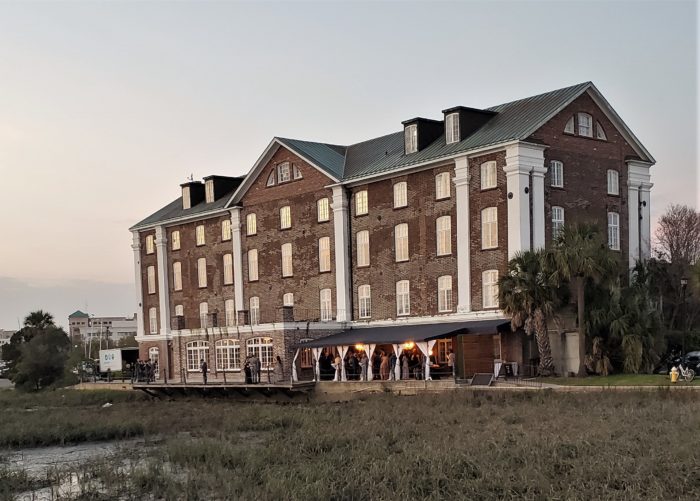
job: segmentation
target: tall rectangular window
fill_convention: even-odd
[[[205,245],[205,229],[204,225],[199,225],[197,226],[196,227],[196,245],[199,246]]]
[[[215,342],[216,364],[217,371],[231,371],[240,370],[240,348],[239,341],[234,339],[222,339]]]
[[[332,320],[332,294],[331,289],[322,289],[320,292],[320,321],[328,321]]]
[[[450,172],[444,172],[436,175],[435,180],[436,200],[450,198],[451,194],[450,177]]]
[[[551,180],[551,187],[564,187],[563,174],[563,164],[562,162],[554,160],[550,162]]]
[[[180,237],[180,231],[176,230],[171,233],[171,240],[172,250],[178,250],[181,248]]]
[[[619,214],[615,212],[608,212],[608,242],[610,250],[620,250],[619,218]]]
[[[293,276],[292,243],[284,243],[281,248],[282,270],[282,277],[289,277]]]
[[[292,293],[285,293],[283,296],[283,306],[293,306],[294,304],[294,294]]]
[[[483,190],[497,187],[497,168],[496,161],[490,161],[481,164],[481,189]]]
[[[498,295],[498,270],[487,270],[482,273],[482,284],[483,308],[496,308],[499,306]]]
[[[394,201],[394,208],[401,208],[407,206],[407,182],[398,182],[393,185]]]
[[[232,254],[228,253],[223,255],[223,265],[224,281],[223,279],[225,285],[229,285],[233,283],[233,269]]]
[[[234,300],[232,299],[227,299],[224,304],[225,308],[225,318],[226,326],[230,327],[235,326],[236,322]]]
[[[291,228],[291,210],[290,206],[285,206],[280,209],[280,229],[286,229]]]
[[[208,303],[202,302],[199,306],[200,327],[204,329],[210,327],[208,320]]]
[[[249,300],[249,317],[250,325],[258,325],[260,322],[260,308],[259,297],[251,297]]]
[[[405,144],[405,154],[409,154],[414,153],[418,150],[418,139],[417,124],[405,126],[404,136]]]
[[[397,316],[403,316],[410,315],[410,284],[408,280],[403,280],[396,283],[396,296]]]
[[[222,236],[222,241],[228,241],[232,239],[231,223],[231,219],[224,219],[221,224]]]
[[[452,311],[452,276],[446,275],[438,278],[438,312],[448,312]]]
[[[182,193],[183,209],[189,209],[191,208],[191,204],[190,187],[186,186],[182,188]]]
[[[146,246],[146,254],[152,254],[155,252],[154,243],[154,236],[152,235],[148,235],[145,240]]]
[[[291,168],[289,162],[283,162],[277,166],[278,175],[277,179],[279,183],[287,182],[291,180]]]
[[[205,201],[206,203],[210,203],[214,202],[215,198],[214,185],[214,181],[212,180],[207,180],[205,183]]]
[[[322,222],[329,221],[329,202],[328,198],[322,198],[317,201],[317,221]]]
[[[369,231],[365,230],[360,231],[356,234],[357,256],[357,267],[370,266],[369,236]]]
[[[613,195],[619,195],[619,172],[616,170],[609,169],[611,170],[607,170],[607,193]]]
[[[437,254],[439,256],[451,254],[451,216],[444,216],[437,218],[436,223]]]
[[[330,237],[323,237],[318,240],[319,270],[321,272],[326,272],[331,271],[330,244]]]
[[[246,235],[249,236],[255,235],[257,232],[257,228],[256,215],[255,213],[251,213],[246,216]]]
[[[183,305],[176,305],[175,308],[175,316],[179,316],[180,317],[184,316],[184,309]]]
[[[395,226],[394,234],[395,240],[395,258],[396,262],[407,261],[409,260],[408,237],[408,223],[403,223]]]
[[[206,258],[198,258],[197,262],[198,280],[198,285],[201,289],[207,287],[207,279]]]
[[[445,116],[445,121],[446,143],[451,144],[460,141],[459,113],[452,113]]]
[[[367,190],[362,190],[355,193],[355,215],[363,215],[368,214],[368,195]]]
[[[483,209],[481,212],[482,240],[482,249],[498,248],[498,231],[497,210],[496,206]]]
[[[370,285],[363,285],[358,287],[358,302],[359,300],[358,308],[359,318],[364,319],[371,317],[371,290]]]
[[[150,265],[147,269],[147,288],[149,294],[156,294],[156,284],[155,267]]]
[[[584,113],[578,113],[578,134],[581,136],[592,137],[592,118],[590,114]]]
[[[557,206],[552,206],[552,235],[553,239],[556,239],[563,227],[565,223],[564,214],[564,208]]]
[[[182,291],[182,283],[181,262],[173,262],[173,289],[176,291]]]
[[[149,307],[149,330],[150,334],[157,334],[158,332],[158,327],[157,310],[155,307],[151,307],[150,309]]]
[[[252,282],[258,280],[258,253],[257,249],[250,249],[248,252],[248,280]]]

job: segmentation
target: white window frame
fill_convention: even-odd
[[[209,327],[208,322],[208,313],[209,315],[208,306],[208,302],[201,302],[199,305],[199,312],[200,328],[205,329]]]
[[[555,240],[563,228],[565,224],[565,211],[563,207],[557,206],[552,206],[552,236],[553,240]]]
[[[333,320],[332,301],[332,292],[330,288],[326,288],[321,290],[319,294],[320,304],[320,321],[324,322]]]
[[[481,212],[481,230],[482,249],[493,249],[498,248],[498,212],[497,207],[486,207]]]
[[[571,116],[569,120],[567,122],[565,126],[564,132],[566,133],[575,134],[574,116]]]
[[[292,243],[284,243],[281,247],[281,253],[282,275],[283,278],[289,277],[293,277],[293,266]]]
[[[593,137],[593,120],[591,115],[587,113],[583,112],[578,112],[578,135],[585,137]]]
[[[326,236],[319,238],[318,243],[319,272],[331,272],[331,261],[330,238]]]
[[[147,286],[148,294],[156,294],[156,283],[155,266],[147,266]]]
[[[620,251],[620,220],[619,213],[615,212],[608,212],[608,245],[611,250]]]
[[[227,299],[224,301],[225,321],[225,325],[228,327],[232,327],[236,325],[236,320],[235,303],[234,299]]]
[[[202,257],[197,260],[198,284],[198,288],[207,288],[207,275],[206,262],[206,258]]]
[[[371,318],[371,286],[367,284],[358,287],[358,315],[360,319],[366,319]]]
[[[402,223],[394,226],[395,262],[404,262],[409,260],[408,226],[408,223]]]
[[[158,334],[158,325],[157,308],[152,306],[149,310],[149,330],[150,334]]]
[[[173,263],[173,291],[181,291],[183,287],[182,283],[182,269],[181,262],[177,261]]]
[[[449,114],[445,116],[445,122],[446,144],[452,144],[460,141],[460,133],[459,112]]]
[[[277,165],[277,180],[278,184],[288,182],[292,180],[291,166],[289,162],[283,162]]]
[[[393,196],[394,200],[393,205],[394,208],[402,208],[408,206],[407,195],[407,182],[403,181],[401,182],[394,183],[393,188]]]
[[[276,169],[273,169],[270,173],[266,182],[266,187],[270,187],[275,185],[276,184],[276,180],[275,173]]]
[[[499,308],[498,293],[498,270],[485,270],[482,274],[482,304],[484,309]]]
[[[410,315],[410,281],[406,280],[403,280],[396,282],[396,300],[397,316],[406,316]]]
[[[357,265],[359,267],[365,267],[370,265],[369,230],[363,230],[356,233],[356,243]]]
[[[279,212],[280,218],[280,229],[287,229],[291,228],[292,224],[291,215],[291,208],[292,207],[288,206],[281,207]]]
[[[153,235],[147,235],[145,240],[146,252],[147,255],[153,254],[155,252],[154,237]]]
[[[418,137],[417,124],[414,124],[405,126],[404,132],[405,154],[410,154],[414,153],[418,151]]]
[[[216,371],[236,372],[241,370],[240,361],[240,342],[236,339],[220,339],[215,342]]]
[[[248,262],[248,281],[250,282],[259,281],[258,262],[258,253],[257,249],[250,249],[247,254]]]
[[[367,190],[361,190],[355,193],[355,215],[357,216],[364,215],[368,214],[368,194]]]
[[[453,311],[453,307],[452,300],[453,302],[452,287],[452,276],[450,275],[439,276],[437,281],[438,289],[438,312],[442,313],[451,312]]]
[[[435,175],[435,182],[436,200],[440,200],[447,199],[451,197],[450,172],[443,172]]]
[[[176,230],[171,233],[171,246],[172,250],[180,250],[181,246],[180,235],[180,230]]]
[[[619,170],[609,169],[607,171],[607,193],[610,195],[619,195]]]
[[[607,137],[604,129],[600,122],[596,121],[596,138],[600,140],[607,140]]]
[[[451,255],[451,216],[446,215],[436,218],[436,234],[437,256]]]
[[[481,164],[480,169],[480,180],[481,190],[485,190],[495,188],[497,187],[497,165],[496,161],[489,161]]]
[[[187,343],[186,350],[187,372],[201,372],[201,360],[206,361],[209,365],[209,343],[206,341],[192,341]]]
[[[551,180],[551,186],[555,187],[564,188],[564,182],[563,163],[557,160],[553,160],[550,162]]]
[[[298,168],[297,164],[293,163],[292,166],[292,175],[294,180],[302,179],[302,177],[301,170]]]
[[[285,293],[283,296],[283,306],[294,306],[294,293]]]
[[[255,213],[251,213],[246,215],[246,236],[252,236],[257,234],[257,219]]]
[[[157,347],[150,347],[148,350],[148,359],[153,363],[154,367],[158,365],[159,363],[159,348]],[[159,374],[157,372],[154,377],[158,378]]]
[[[198,225],[197,224],[195,234],[196,232],[196,244],[197,246],[201,246],[205,245],[206,241],[205,233],[205,229],[204,225]]]
[[[176,318],[178,316],[184,317],[184,309],[183,305],[179,304],[175,306],[175,314]]]
[[[185,186],[182,190],[183,205],[183,209],[186,210],[191,208],[191,191],[189,186]]]
[[[326,222],[330,220],[329,199],[327,198],[322,198],[317,201],[317,222]]]
[[[259,297],[254,296],[249,298],[249,321],[250,325],[256,325],[260,324],[260,304]]]
[[[254,355],[260,360],[261,366],[261,370],[270,371],[274,366],[274,348],[273,339],[268,337],[258,337],[247,340],[246,345],[246,355],[250,357]]]
[[[215,201],[214,185],[214,181],[210,179],[205,181],[205,202],[207,203],[211,203]]]
[[[227,253],[223,255],[223,281],[224,285],[229,285],[233,284],[233,257],[231,253]]]
[[[222,236],[222,241],[230,241],[232,238],[232,233],[231,220],[229,219],[224,219],[221,224]]]

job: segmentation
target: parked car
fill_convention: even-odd
[[[692,368],[695,372],[700,374],[700,351],[692,351],[685,354],[685,365],[690,368]]]

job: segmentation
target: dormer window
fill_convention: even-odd
[[[602,126],[599,122],[596,122],[596,138],[602,140],[607,140],[607,138],[604,130]]]
[[[289,162],[283,162],[277,166],[277,178],[279,183],[287,182],[291,180],[291,167]]]
[[[449,144],[459,142],[460,138],[459,117],[459,113],[450,113],[445,118],[445,125],[446,143]]]
[[[578,135],[586,137],[593,137],[593,127],[592,118],[590,114],[584,113],[578,113]]]
[[[206,203],[210,203],[214,202],[215,198],[214,185],[214,179],[210,179],[205,182],[205,199]]]
[[[417,124],[405,126],[405,154],[409,154],[417,152],[418,148],[418,135]]]
[[[266,184],[267,187],[274,186],[275,184],[275,170],[271,171],[268,177]]]
[[[190,209],[191,207],[190,187],[185,185],[182,189],[182,193],[183,209]]]

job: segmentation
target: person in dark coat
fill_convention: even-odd
[[[252,372],[251,368],[250,357],[246,357],[244,365],[245,383],[248,384],[252,384]]]
[[[200,364],[200,368],[202,373],[203,378],[203,382],[206,386],[207,382],[208,366],[205,360],[203,359],[202,359]]]

